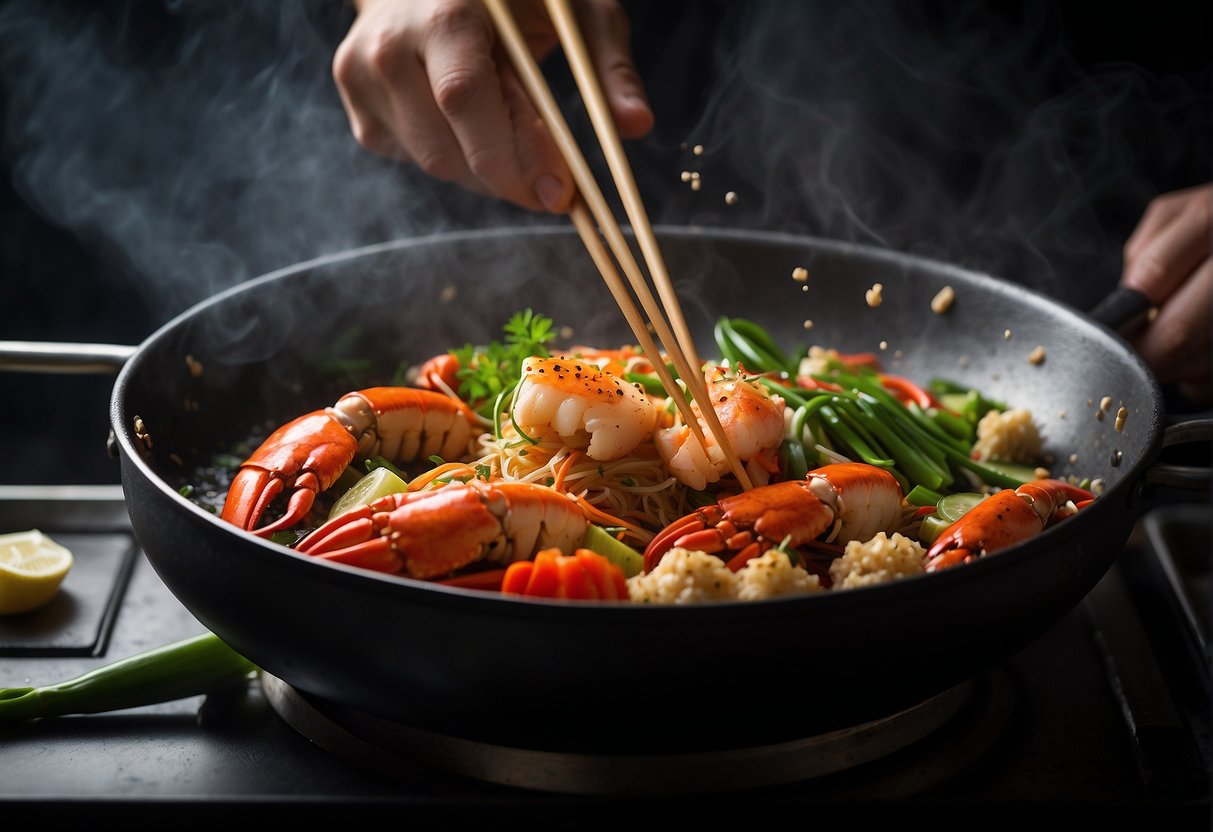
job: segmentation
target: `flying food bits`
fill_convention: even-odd
[[[880,283],[875,283],[871,288],[866,291],[865,296],[867,305],[871,308],[875,308],[881,305],[883,298],[883,285]]]
[[[1099,409],[1106,412],[1110,411],[1114,400],[1110,396],[1106,396],[1101,399]]]
[[[803,327],[806,331],[812,329],[813,325],[813,321],[807,318],[803,323]]]
[[[738,200],[738,196],[735,191],[730,191],[725,194],[724,199],[725,203],[730,206],[737,204]]]
[[[888,348],[888,342],[885,340],[881,340],[878,346],[881,351],[886,351]]]
[[[1124,425],[1127,418],[1127,414],[1128,412],[1126,407],[1122,406],[1117,411],[1115,419],[1115,430],[1118,432],[1123,432]]]
[[[1004,330],[1003,336],[1004,340],[1011,340],[1012,336],[1012,332],[1009,328]]]
[[[201,362],[199,361],[191,355],[186,355],[185,360],[187,366],[190,374],[193,378],[198,378],[202,376],[204,372],[204,368]]]
[[[680,175],[680,180],[684,183],[689,183],[692,178],[692,172],[687,170],[683,170]]]
[[[808,272],[806,268],[798,266],[793,269],[791,273],[793,280],[804,284],[808,279]]]
[[[440,298],[443,303],[449,303],[455,300],[457,293],[457,288],[453,285],[448,285],[441,290]]]
[[[692,153],[697,156],[702,156],[704,152],[704,146],[701,144],[695,144],[692,149]]]
[[[942,315],[949,311],[955,299],[955,292],[951,286],[944,286],[933,298],[930,305],[932,311],[938,315]]]
[[[1046,354],[1043,346],[1037,345],[1029,355],[1028,358],[1029,363],[1036,365],[1042,364],[1045,360]]]

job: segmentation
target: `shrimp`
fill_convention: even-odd
[[[522,375],[513,408],[513,419],[519,430],[527,434],[554,432],[570,447],[583,449],[590,458],[600,461],[610,461],[626,455],[651,436],[657,420],[657,406],[642,389],[579,359],[529,357],[523,362]]]
[[[724,431],[755,485],[766,485],[776,458],[775,453],[785,435],[784,399],[739,376],[726,376],[719,369],[706,374],[709,398]],[[717,446],[697,404],[690,405],[701,426],[709,447],[703,448],[685,423],[657,430],[654,441],[661,457],[672,474],[689,487],[699,491],[720,479],[729,467],[721,449]]]

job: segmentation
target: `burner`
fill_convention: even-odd
[[[441,734],[387,720],[312,696],[263,671],[261,685],[274,710],[293,728],[330,753],[385,777],[415,778],[417,765],[482,782],[539,791],[585,795],[626,795],[715,792],[783,785],[859,769],[897,793],[914,793],[962,771],[995,746],[1010,723],[1016,697],[1011,680],[997,669],[894,714],[848,728],[782,742],[722,750],[663,754],[613,754],[567,753],[507,746]],[[907,757],[885,772],[871,764]],[[914,759],[930,759],[931,766],[916,765]]]

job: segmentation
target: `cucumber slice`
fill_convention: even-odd
[[[918,537],[923,545],[930,546],[953,522],[945,519],[936,512],[927,516],[922,519]]]
[[[967,512],[984,499],[986,495],[970,492],[945,495],[937,502],[937,512],[939,516],[950,524],[961,518]]]
[[[621,542],[613,537],[601,527],[591,524],[581,544],[582,548],[589,549],[605,557],[611,562],[619,566],[623,572],[625,578],[629,578],[643,571],[644,561],[643,555],[631,547]]]
[[[334,504],[329,514],[330,519],[368,504],[381,497],[391,494],[407,491],[407,483],[388,468],[377,468],[361,478],[343,495]]]
[[[963,393],[945,393],[939,396],[940,401],[949,411],[959,414],[964,414],[967,401],[967,394]]]

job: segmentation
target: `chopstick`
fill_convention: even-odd
[[[539,113],[547,125],[573,175],[579,193],[570,207],[570,217],[589,253],[664,387],[678,408],[686,424],[706,452],[708,444],[686,398],[669,373],[641,315],[598,236],[601,230],[671,360],[704,418],[715,441],[742,488],[747,490],[753,486],[712,406],[694,346],[660,255],[603,96],[569,7],[561,2],[548,3],[564,48],[588,107],[601,113],[593,119],[613,173],[638,238],[671,319],[680,326],[681,339],[675,338],[607,203],[511,13],[503,0],[484,0],[503,45]]]

